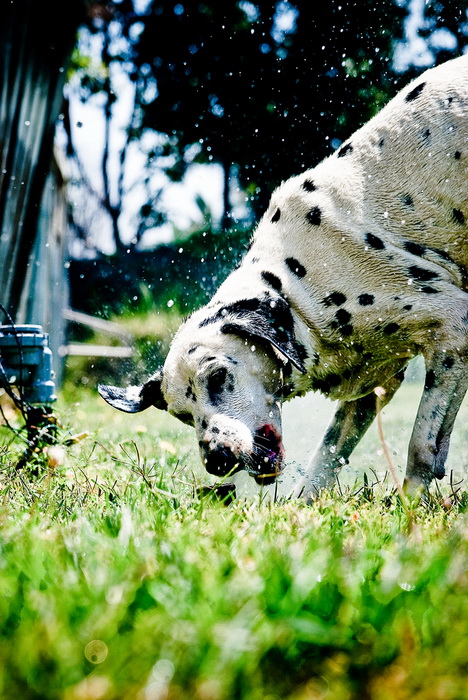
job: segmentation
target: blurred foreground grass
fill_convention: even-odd
[[[14,463],[23,446],[4,429],[0,430],[0,698],[87,700],[284,700],[367,700],[462,700],[468,697],[468,545],[467,499],[463,489],[450,502],[448,486],[443,499],[416,510],[412,528],[387,481],[371,490],[351,484],[343,493],[325,496],[313,506],[258,497],[239,501],[228,507],[197,496],[194,486],[207,481],[200,471],[193,432],[166,415],[152,410],[133,417],[114,411],[82,389],[62,403],[62,422],[73,427],[62,438],[87,429],[91,435],[71,446],[37,454],[39,476],[15,471]],[[395,460],[399,462],[409,430],[408,404],[415,401],[411,384],[384,419]],[[366,469],[386,470],[373,433],[363,446]],[[462,422],[451,459],[466,463],[466,430]],[[326,417],[320,405],[312,422],[318,431]],[[299,411],[292,410],[289,426],[299,423]]]

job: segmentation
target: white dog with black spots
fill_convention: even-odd
[[[240,266],[226,279],[210,302],[184,322],[174,339],[163,368],[140,387],[100,387],[100,394],[115,408],[134,413],[152,405],[165,410],[196,428],[202,460],[209,472],[220,477],[244,468],[260,483],[272,483],[284,465],[281,422],[281,401],[316,390],[339,401],[335,415],[294,493],[308,499],[332,485],[336,475],[377,414],[374,387],[383,386],[387,403],[398,389],[409,359],[422,354],[426,365],[425,385],[409,446],[406,479],[410,489],[427,488],[434,477],[442,479],[453,425],[468,386],[468,55],[427,71],[391,100],[384,109],[317,167],[285,182],[275,192]]]

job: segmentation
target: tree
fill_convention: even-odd
[[[394,41],[401,36],[405,11],[392,0],[375,3],[359,0],[349,3],[333,0],[320,6],[303,0],[292,3],[267,1],[199,4],[198,0],[188,0],[181,5],[153,2],[139,43],[137,62],[151,69],[157,88],[154,100],[145,107],[143,122],[145,126],[174,135],[177,139],[181,160],[190,144],[198,142],[206,158],[222,163],[227,174],[231,166],[237,166],[242,183],[263,208],[272,189],[287,177],[313,165],[325,156],[375,111],[391,90],[391,60]]]
[[[225,174],[224,201],[226,215],[230,215],[229,182],[234,171],[257,213],[264,208],[273,188],[286,178],[318,163],[379,109],[409,77],[396,73],[392,61],[396,44],[403,38],[407,7],[395,0],[372,3],[367,0],[332,0],[319,6],[307,0],[242,0],[227,2],[183,0],[178,4],[152,0],[140,15],[129,0],[119,3],[106,3],[113,13],[110,21],[119,23],[126,48],[113,51],[108,28],[102,24],[93,30],[103,32],[103,56],[109,65],[116,61],[127,70],[135,85],[135,101],[128,133],[129,140],[137,141],[151,132],[159,137],[147,158],[154,168],[161,168],[172,180],[180,180],[192,162],[221,163]],[[466,40],[463,10],[452,0],[428,3],[419,34],[428,45],[441,28],[456,39],[451,46],[433,46],[435,60],[439,61],[460,53]],[[104,185],[101,202],[113,220],[116,244],[119,249],[118,217],[123,198],[112,199]],[[135,240],[158,218],[157,197],[142,207]],[[109,117],[112,111],[112,86],[108,81],[103,88],[108,94],[105,108]],[[121,163],[126,164],[124,148]]]
[[[90,225],[102,229],[107,220],[116,252],[120,253],[137,246],[146,228],[161,224],[164,218],[156,209],[161,190],[153,188],[151,175],[155,168],[161,165],[153,148],[147,148],[143,145],[141,128],[136,124],[144,91],[134,66],[136,35],[134,31],[138,17],[133,10],[130,0],[115,4],[95,4],[86,27],[82,28],[79,41],[72,57],[71,79],[65,93],[62,122],[66,138],[66,152],[71,164],[70,188],[73,193],[72,224],[76,237],[92,248],[91,238],[88,234]],[[70,105],[71,98],[77,96],[84,102],[100,102],[104,132],[100,154],[99,183],[93,178],[76,147]],[[135,81],[129,119],[121,133],[121,143],[116,147],[115,112],[118,100],[118,81],[125,75]],[[126,240],[122,228],[122,214],[126,205],[126,198],[137,183],[145,189],[145,200],[141,207],[139,220],[131,240]],[[145,151],[144,167],[136,182],[128,183],[126,175],[128,157],[132,146]],[[92,44],[97,37],[100,44],[100,61],[96,56]],[[168,141],[162,134],[158,139],[159,144]]]

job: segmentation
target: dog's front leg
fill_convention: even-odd
[[[373,392],[355,400],[340,402],[323,438],[314,453],[312,457],[306,473],[294,490],[292,496],[298,498],[304,498],[309,502],[316,498],[322,489],[332,488],[338,473],[347,462],[349,457],[376,416],[377,402],[376,396]],[[401,384],[404,376],[404,369],[400,371],[384,383],[385,395],[380,399],[382,407],[390,401]]]
[[[445,466],[453,424],[468,387],[468,373],[466,367],[466,356],[460,355],[460,349],[454,352],[435,352],[426,358],[426,380],[410,442],[405,484],[410,493],[415,493],[419,490],[426,490],[434,477],[441,480],[445,474]]]

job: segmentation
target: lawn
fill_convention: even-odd
[[[201,495],[197,487],[208,482],[199,465],[193,432],[155,409],[132,417],[114,411],[88,390],[65,394],[59,403],[61,447],[35,454],[37,476],[13,467],[23,447],[6,429],[0,430],[0,697],[5,699],[124,700],[322,700],[462,700],[468,697],[468,541],[466,485],[454,496],[448,482],[430,504],[406,513],[397,497],[373,426],[336,490],[312,506],[286,501],[287,479],[275,491],[252,493],[239,478],[237,500],[228,506]],[[326,424],[329,402],[309,399],[285,408],[285,428],[292,472]],[[417,401],[418,385],[407,384],[383,416],[386,439],[397,468],[401,468]],[[450,465],[453,483],[462,478],[468,461],[466,400],[456,428]]]

